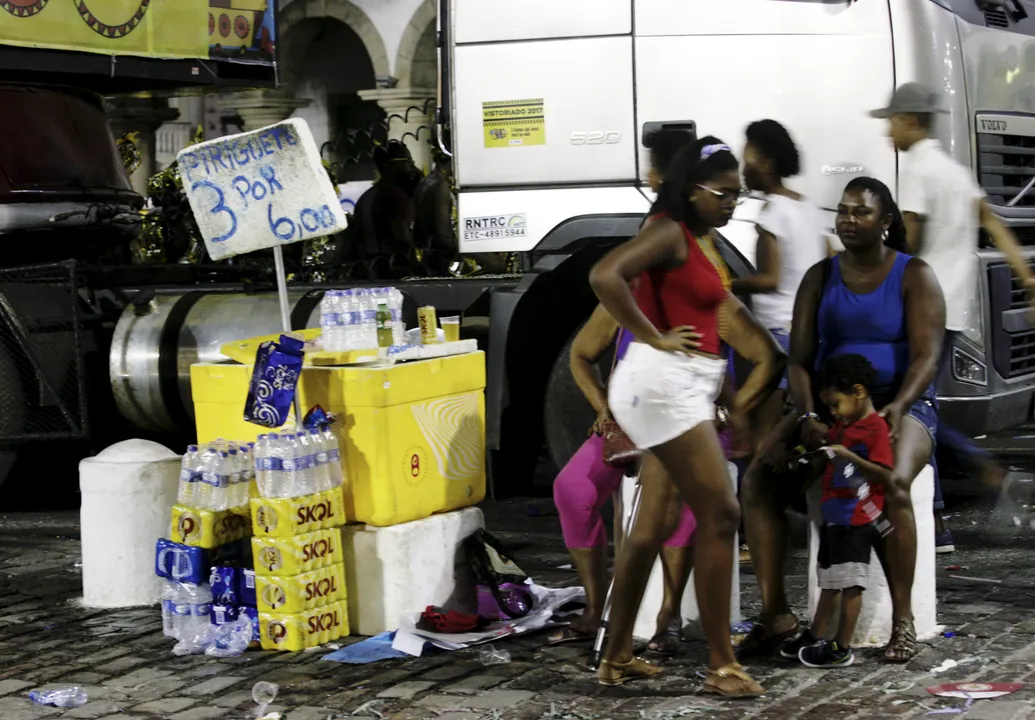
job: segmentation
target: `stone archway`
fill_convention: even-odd
[[[413,87],[434,87],[437,59],[435,42],[437,9],[433,0],[424,0],[414,14],[404,31],[401,40],[394,67],[395,76],[402,85]],[[430,78],[428,67],[430,63]]]
[[[285,38],[292,27],[308,19],[319,18],[332,18],[340,21],[356,32],[366,48],[377,77],[390,77],[391,67],[384,41],[376,27],[364,11],[348,0],[293,0],[278,14],[278,35]]]

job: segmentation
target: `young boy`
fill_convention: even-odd
[[[822,479],[822,515],[824,524],[820,536],[818,583],[822,593],[812,625],[801,637],[783,647],[781,656],[799,659],[805,666],[817,668],[847,667],[855,661],[851,643],[860,611],[873,545],[880,538],[875,524],[884,506],[884,488],[890,480],[893,456],[887,423],[875,410],[871,395],[876,383],[876,373],[866,357],[847,354],[832,357],[824,365],[820,381],[821,397],[836,421],[829,435],[830,446],[822,449],[830,459]],[[841,614],[836,640],[823,641],[840,595]]]

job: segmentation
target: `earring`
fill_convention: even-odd
[[[882,232],[882,239],[883,241],[887,241],[888,237],[889,234],[888,229],[883,229]]]

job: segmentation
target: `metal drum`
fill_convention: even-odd
[[[220,362],[229,360],[218,351],[222,345],[232,341],[277,333],[282,329],[278,299],[275,293],[253,295],[208,293],[180,290],[156,295],[152,300],[127,307],[116,326],[110,353],[110,382],[119,411],[138,428],[149,431],[193,434],[194,412],[190,384],[190,365],[199,362]],[[321,292],[289,294],[294,329],[319,326]]]

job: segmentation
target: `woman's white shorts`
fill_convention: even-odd
[[[715,419],[715,401],[719,394],[727,367],[727,361],[686,354],[660,351],[640,342],[633,342],[611,376],[609,383],[609,405],[614,418],[639,449],[651,449],[683,435],[698,425]]]

